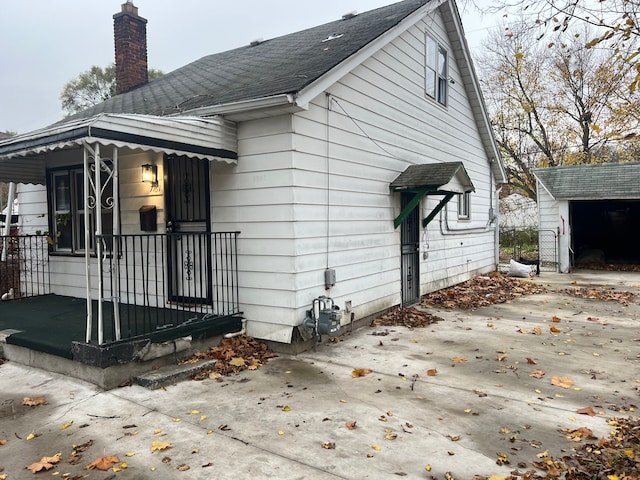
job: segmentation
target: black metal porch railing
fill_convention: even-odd
[[[101,266],[97,271],[102,293],[103,329],[104,343],[134,338],[239,314],[237,254],[237,232],[200,233],[196,232],[178,232],[164,234],[102,235],[103,253],[99,262]],[[97,337],[98,306],[94,304],[92,315],[94,320],[92,339]]]
[[[9,300],[42,295],[51,293],[50,282],[49,257],[49,246],[46,235],[11,235],[9,236],[0,236],[0,296],[5,300]]]

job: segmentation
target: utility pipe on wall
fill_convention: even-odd
[[[5,237],[3,243],[2,255],[1,259],[3,262],[6,261],[7,256],[8,242],[8,238],[7,238],[10,234],[11,223],[11,219],[13,212],[13,205],[15,196],[16,186],[15,182],[10,182],[9,185],[8,195],[7,212],[5,219],[5,224],[3,234]]]

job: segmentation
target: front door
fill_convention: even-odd
[[[415,207],[410,213],[402,222],[400,227],[401,243],[401,267],[402,289],[402,302],[403,306],[413,304],[419,301],[420,282],[419,265],[419,207]],[[401,196],[401,210],[402,212],[414,195],[403,193]]]
[[[171,301],[192,304],[205,302],[211,300],[211,246],[209,202],[209,166],[206,160],[177,156],[167,156],[165,163],[166,181],[165,196],[168,240],[167,247],[167,259],[169,282],[169,297]]]

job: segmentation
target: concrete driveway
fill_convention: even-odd
[[[60,461],[50,470],[35,475],[47,478],[57,471],[60,478],[176,479],[317,479],[440,478],[470,479],[477,475],[505,476],[516,469],[523,473],[544,455],[566,456],[577,443],[567,438],[571,431],[587,426],[597,438],[609,436],[608,418],[636,415],[640,374],[638,317],[640,308],[635,299],[628,305],[549,292],[474,311],[429,309],[446,320],[420,330],[401,327],[363,328],[297,356],[279,356],[258,369],[218,381],[186,381],[155,391],[133,385],[105,392],[80,381],[11,363],[0,366],[0,439],[7,439],[0,449],[0,478],[14,479],[37,478],[24,467],[60,452]],[[640,273],[583,272],[570,275],[545,274],[534,281],[554,289],[588,285],[640,293]],[[104,456],[117,456],[127,467],[117,472],[83,469],[93,461]],[[46,405],[22,407],[23,398],[45,396]],[[75,447],[81,457],[76,465],[67,462]],[[371,373],[354,379],[353,369],[371,369]],[[76,446],[93,440],[83,453]],[[594,416],[577,412],[591,406]]]

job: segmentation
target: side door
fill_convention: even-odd
[[[410,213],[402,222],[400,227],[401,245],[401,267],[402,289],[402,302],[403,306],[418,303],[420,294],[419,251],[419,207],[415,207]],[[405,208],[411,199],[413,195],[404,193],[401,196],[401,211]]]

